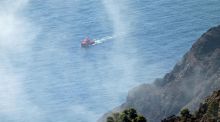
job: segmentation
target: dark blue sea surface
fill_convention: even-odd
[[[155,0],[48,0],[3,0],[0,4],[0,17],[4,19],[0,21],[0,47],[5,47],[0,49],[0,75],[4,77],[0,81],[0,122],[94,122],[104,113],[119,105],[125,101],[128,90],[143,83],[152,83],[155,78],[159,78],[172,69],[176,62],[180,61],[182,57],[190,48],[193,43],[206,31],[211,27],[218,25],[220,22],[220,1],[216,0]],[[85,37],[89,37],[101,43],[85,48],[80,47],[80,43]]]

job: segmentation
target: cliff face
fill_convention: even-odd
[[[128,95],[126,103],[121,106],[121,108],[134,107],[152,122],[158,122],[163,118],[170,115],[178,113],[184,106],[193,110],[199,105],[201,99],[202,99],[209,94],[214,90],[220,88],[220,26],[210,29],[198,39],[198,40],[192,47],[189,52],[185,54],[181,62],[177,63],[173,70],[170,73],[166,74],[164,78],[156,80],[153,85],[142,85],[131,90]]]
[[[162,122],[216,122],[220,121],[220,90],[216,91],[214,91],[214,92],[211,96],[207,97],[207,99],[202,103],[200,105],[199,109],[194,112],[194,114],[190,114],[187,110],[187,112],[182,112],[182,115],[180,116],[176,116],[174,115],[167,118],[161,121]]]
[[[177,63],[172,71],[164,76],[165,77],[161,79],[157,79],[153,84],[144,84],[139,86],[135,88],[130,91],[127,97],[127,101],[115,110],[120,110],[132,107],[134,108],[143,115],[151,122],[158,122],[164,118],[171,115],[176,114],[183,108],[186,107],[194,111],[199,105],[199,104],[204,97],[209,95],[213,91],[220,88],[220,26],[210,29],[199,38],[193,45],[191,49],[186,53],[181,61]]]

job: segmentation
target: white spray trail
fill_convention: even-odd
[[[95,45],[103,43],[110,40],[114,38],[114,36],[108,36],[104,37],[100,39],[95,39],[94,42],[96,42],[92,45]]]
[[[120,38],[121,36],[126,35],[125,31],[124,33],[117,34],[110,36],[106,36],[102,38],[98,39],[94,39],[94,43],[95,42],[93,45],[101,44],[107,41],[108,41],[112,40],[116,38]]]

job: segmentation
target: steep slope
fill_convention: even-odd
[[[181,61],[177,63],[172,71],[164,76],[165,77],[161,79],[157,79],[153,84],[144,84],[139,86],[135,88],[130,91],[127,97],[127,101],[115,110],[122,110],[130,107],[134,108],[143,115],[151,122],[159,122],[161,119],[171,115],[176,114],[184,107],[190,108],[192,110],[199,106],[200,100],[207,96],[213,91],[220,88],[220,26],[210,29],[199,38],[193,45],[191,49],[186,53]],[[106,120],[102,118],[100,121]]]
[[[220,90],[216,91],[214,91],[212,95],[206,98],[206,100],[202,103],[200,105],[199,109],[194,112],[194,114],[192,114],[186,109],[182,110],[181,115],[182,116],[176,116],[174,115],[162,120],[161,122],[216,122],[220,121]]]
[[[220,88],[220,26],[210,29],[198,39],[198,40],[192,47],[188,53],[186,53],[181,62],[180,62],[174,67],[173,71],[165,75],[164,79],[159,79],[154,82],[154,85],[142,85],[130,91],[127,98],[127,102],[121,106],[122,108],[133,107],[135,108],[144,115],[150,120],[154,122],[158,122],[163,117],[178,113],[181,108],[187,107],[193,110],[197,107],[200,102],[200,100],[206,96],[211,92],[216,89]]]

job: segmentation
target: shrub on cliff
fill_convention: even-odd
[[[182,109],[180,113],[181,115],[181,117],[185,117],[190,116],[190,111],[186,108],[184,109]]]
[[[120,113],[114,113],[110,116],[106,118],[108,119],[105,121],[110,122],[147,122],[147,121],[142,115],[138,115],[135,109],[131,108],[129,109],[127,109]]]

